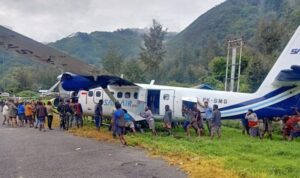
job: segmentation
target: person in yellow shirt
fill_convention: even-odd
[[[26,102],[25,107],[25,116],[27,119],[29,123],[29,126],[30,128],[33,127],[33,108],[31,103],[30,102]]]

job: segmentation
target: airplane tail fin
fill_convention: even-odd
[[[264,93],[269,91],[273,89],[277,86],[289,86],[297,84],[300,84],[300,26],[299,26],[292,37],[279,57],[263,82],[257,91],[257,93]]]

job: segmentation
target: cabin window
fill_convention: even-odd
[[[123,93],[122,92],[118,92],[117,94],[117,98],[122,98],[123,97]]]
[[[125,94],[125,98],[127,98],[127,99],[131,97],[131,93],[130,92],[126,92]]]
[[[164,94],[163,97],[164,100],[169,100],[170,96],[169,94]]]
[[[96,91],[96,97],[101,97],[101,92],[100,91]]]
[[[138,92],[134,92],[134,99],[138,99]]]
[[[94,93],[93,91],[89,91],[88,94],[89,97],[92,97]]]

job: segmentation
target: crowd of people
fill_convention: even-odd
[[[300,136],[300,113],[296,110],[295,109],[295,114],[291,116],[283,116],[283,118],[265,118],[259,119],[256,114],[252,109],[249,109],[247,113],[246,114],[245,118],[242,118],[241,122],[242,126],[242,133],[250,135],[252,137],[257,137],[261,139],[267,134],[270,139],[272,139],[273,126],[273,122],[281,122],[282,124],[281,131],[283,139],[286,139],[290,141],[294,139],[295,138]]]
[[[40,131],[45,131],[45,122],[47,118],[47,121],[49,130],[52,130],[52,126],[53,114],[54,110],[51,102],[47,102],[47,104],[46,104],[41,101],[33,101],[35,100],[29,101],[30,100],[26,101],[19,100],[21,101],[16,101],[12,99],[8,99],[10,100],[2,101],[1,104],[1,108],[3,116],[3,120],[2,125],[5,125],[16,128],[17,127],[25,127],[27,126],[31,128],[39,128]]]
[[[16,101],[13,99],[9,99],[0,103],[3,117],[2,125],[5,125],[16,128],[17,127],[24,127],[35,128],[45,132],[46,128],[45,123],[47,123],[48,130],[53,130],[52,125],[54,113],[59,114],[60,118],[60,129],[67,130],[72,127],[74,121],[76,122],[76,126],[79,128],[83,126],[83,121],[82,117],[83,115],[82,108],[80,103],[72,102],[72,100],[68,100],[65,102],[61,101],[57,108],[57,112],[54,108],[51,102],[49,101],[45,103],[40,100],[34,101],[36,100],[31,100],[24,101],[20,100]]]
[[[13,127],[23,127],[27,126],[31,128],[39,128],[40,131],[46,131],[45,122],[47,118],[48,129],[52,131],[52,125],[53,115],[56,111],[50,102],[44,103],[41,101],[15,101],[11,99],[4,102],[0,102],[4,119],[2,125],[7,125]],[[203,105],[199,100],[192,108],[183,105],[182,112],[184,119],[182,125],[187,135],[190,136],[190,129],[193,128],[197,136],[209,135],[212,140],[216,134],[221,139],[221,113],[218,108],[218,105],[214,105],[211,108],[206,100]],[[242,131],[243,134],[247,134],[252,137],[258,137],[262,139],[267,133],[270,139],[272,139],[272,130],[273,132],[272,122],[282,120],[282,135],[284,139],[292,140],[296,137],[300,137],[300,114],[297,110],[295,116],[286,116],[282,119],[266,118],[259,120],[255,112],[251,109],[249,109],[244,118],[241,119]],[[59,114],[60,120],[60,130],[67,130],[72,127],[74,122],[78,128],[83,127],[83,112],[81,104],[72,99],[66,100],[61,99],[57,108],[57,114]],[[110,126],[114,137],[118,136],[122,145],[127,145],[124,135],[127,128],[135,134],[136,132],[136,124],[126,109],[123,109],[120,103],[116,101],[115,106],[115,110],[113,111]],[[164,130],[168,135],[172,135],[172,129],[178,124],[173,120],[172,111],[168,104],[165,107],[165,113],[162,120]],[[99,100],[94,109],[94,113],[93,122],[94,120],[96,130],[99,131],[103,123],[103,100]],[[146,106],[144,112],[140,113],[147,123],[147,125],[154,136],[157,135],[154,118],[151,110]],[[204,112],[202,114],[198,106],[202,108]],[[207,135],[206,133],[205,124],[207,129]]]
[[[188,136],[190,136],[190,128],[193,128],[198,136],[202,136],[205,135],[205,121],[206,123],[209,137],[210,136],[212,140],[217,133],[219,139],[220,137],[221,139],[221,113],[218,108],[218,105],[213,105],[213,108],[209,107],[208,103],[206,100],[203,105],[202,103],[198,101],[193,107],[194,108],[189,108],[186,106],[184,106],[182,112],[185,119],[183,126],[185,131]],[[202,113],[201,112],[198,108],[197,104],[204,109],[204,117],[202,117]]]

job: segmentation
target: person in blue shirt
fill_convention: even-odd
[[[198,103],[204,110],[205,114],[204,113],[204,118],[206,121],[206,123],[209,133],[211,133],[212,117],[213,109],[209,106],[208,101],[205,101],[204,104],[204,106],[199,100]]]
[[[23,127],[24,125],[25,113],[25,109],[24,104],[21,100],[20,103],[18,105],[18,109],[17,114],[18,112],[18,118],[20,122],[20,125],[18,126]]]
[[[136,132],[135,129],[134,122],[133,118],[129,115],[126,109],[123,109],[124,113],[125,125],[126,128],[129,127],[135,135]]]
[[[125,127],[125,125],[124,112],[121,107],[121,104],[118,102],[116,102],[115,105],[116,111],[114,111],[113,115],[114,125],[115,131],[116,133],[119,137],[121,144],[126,145],[127,145],[127,143],[124,137]]]

